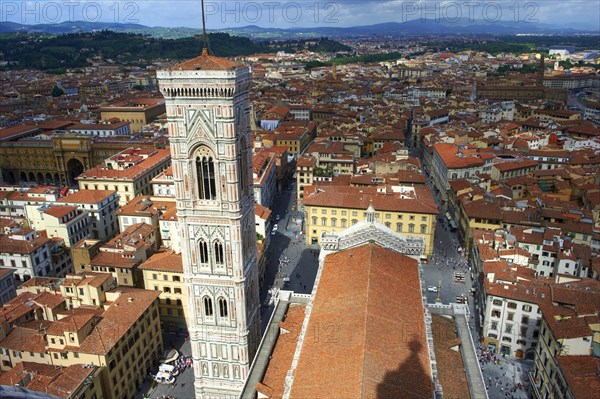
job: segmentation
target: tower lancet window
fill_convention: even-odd
[[[209,262],[208,251],[208,247],[207,243],[203,240],[200,240],[199,245],[200,262],[205,264]]]
[[[214,245],[215,261],[218,264],[223,264],[224,260],[223,244],[219,241],[215,241]]]
[[[206,296],[203,298],[204,312],[206,317],[212,317],[213,315],[213,307],[212,300],[210,297]]]
[[[198,195],[200,199],[216,200],[216,194],[215,171],[214,160],[212,156],[205,154],[199,154],[196,158],[196,174],[198,190]]]
[[[228,316],[228,309],[227,300],[224,298],[219,298],[218,300],[219,312],[219,316],[223,318],[229,317]]]
[[[239,143],[238,166],[239,177],[241,189],[240,190],[241,195],[246,196],[248,195],[249,187],[249,181],[248,177],[249,173],[249,167],[247,157],[246,145],[246,141],[244,137],[242,137]]]

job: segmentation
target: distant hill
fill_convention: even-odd
[[[0,55],[0,61],[5,63],[5,69],[15,69],[32,68],[60,73],[67,68],[79,68],[91,65],[92,60],[111,60],[127,65],[145,66],[150,60],[163,59],[179,60],[188,59],[200,54],[202,43],[201,37],[187,37],[176,39],[156,38],[138,34],[100,30],[95,32],[86,32],[52,35],[4,33],[2,39],[3,51]],[[307,49],[318,52],[349,52],[351,48],[334,40],[323,38],[308,40],[294,40],[271,43],[264,41],[254,41],[247,37],[231,36],[226,33],[208,33],[209,48],[218,56],[236,56],[278,51],[282,50],[291,53]]]
[[[3,22],[0,26],[0,33],[17,33],[15,32],[28,33],[63,34],[90,32],[109,30],[114,32],[131,33],[146,35],[158,38],[173,39],[187,37],[192,37],[202,32],[198,29],[183,27],[172,28],[158,27],[150,27],[139,24],[130,24],[80,21],[73,21],[54,24],[47,24],[27,25],[10,22]]]
[[[265,40],[318,37],[325,36],[337,38],[343,37],[378,36],[410,36],[452,34],[478,34],[507,35],[529,33],[535,34],[546,33],[554,34],[597,33],[571,27],[567,28],[548,24],[507,21],[500,21],[492,23],[484,21],[473,21],[465,18],[450,22],[446,20],[434,21],[411,20],[404,22],[392,22],[361,26],[349,27],[306,27],[282,29],[278,28],[265,28],[254,25],[239,27],[210,30],[212,32],[223,32],[233,35]],[[74,21],[55,24],[26,25],[10,22],[3,22],[0,26],[0,32],[44,33],[53,34],[88,32],[107,30],[118,32],[134,33],[169,39],[186,37],[190,37],[200,33],[199,29],[183,27],[172,28],[158,27],[150,27],[138,24]]]

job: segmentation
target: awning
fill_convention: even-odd
[[[178,351],[174,349],[172,349],[172,350],[164,352],[163,357],[158,361],[161,363],[169,363],[173,362],[178,359],[179,355]]]

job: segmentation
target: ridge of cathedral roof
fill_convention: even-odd
[[[183,62],[174,66],[171,70],[195,70],[212,71],[233,70],[245,66],[241,63],[224,58],[214,56],[209,54],[206,48],[203,48],[202,54],[199,56]]]

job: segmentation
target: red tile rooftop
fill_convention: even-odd
[[[77,211],[78,208],[75,206],[66,206],[54,205],[56,206],[52,206],[43,212],[44,213],[59,219],[67,215],[72,212]]]
[[[409,257],[373,244],[366,244],[326,256],[319,284],[313,302],[307,331],[312,332],[327,326],[332,326],[330,338],[316,339],[307,335],[303,341],[291,389],[291,398],[376,398],[433,397],[433,387],[425,329],[424,311],[417,262]]]
[[[162,250],[154,254],[150,257],[143,263],[139,267],[139,269],[144,270],[151,270],[180,273],[183,273],[182,257],[181,253],[174,253],[173,251],[169,250],[163,248]]]
[[[63,203],[78,203],[93,204],[97,204],[117,193],[113,190],[79,190],[62,198],[57,201]]]
[[[208,54],[208,52],[204,49],[201,55],[199,56],[181,63],[171,68],[171,70],[190,70],[213,71],[217,71],[234,70],[245,66],[241,63],[232,61],[225,58],[216,57]]]

